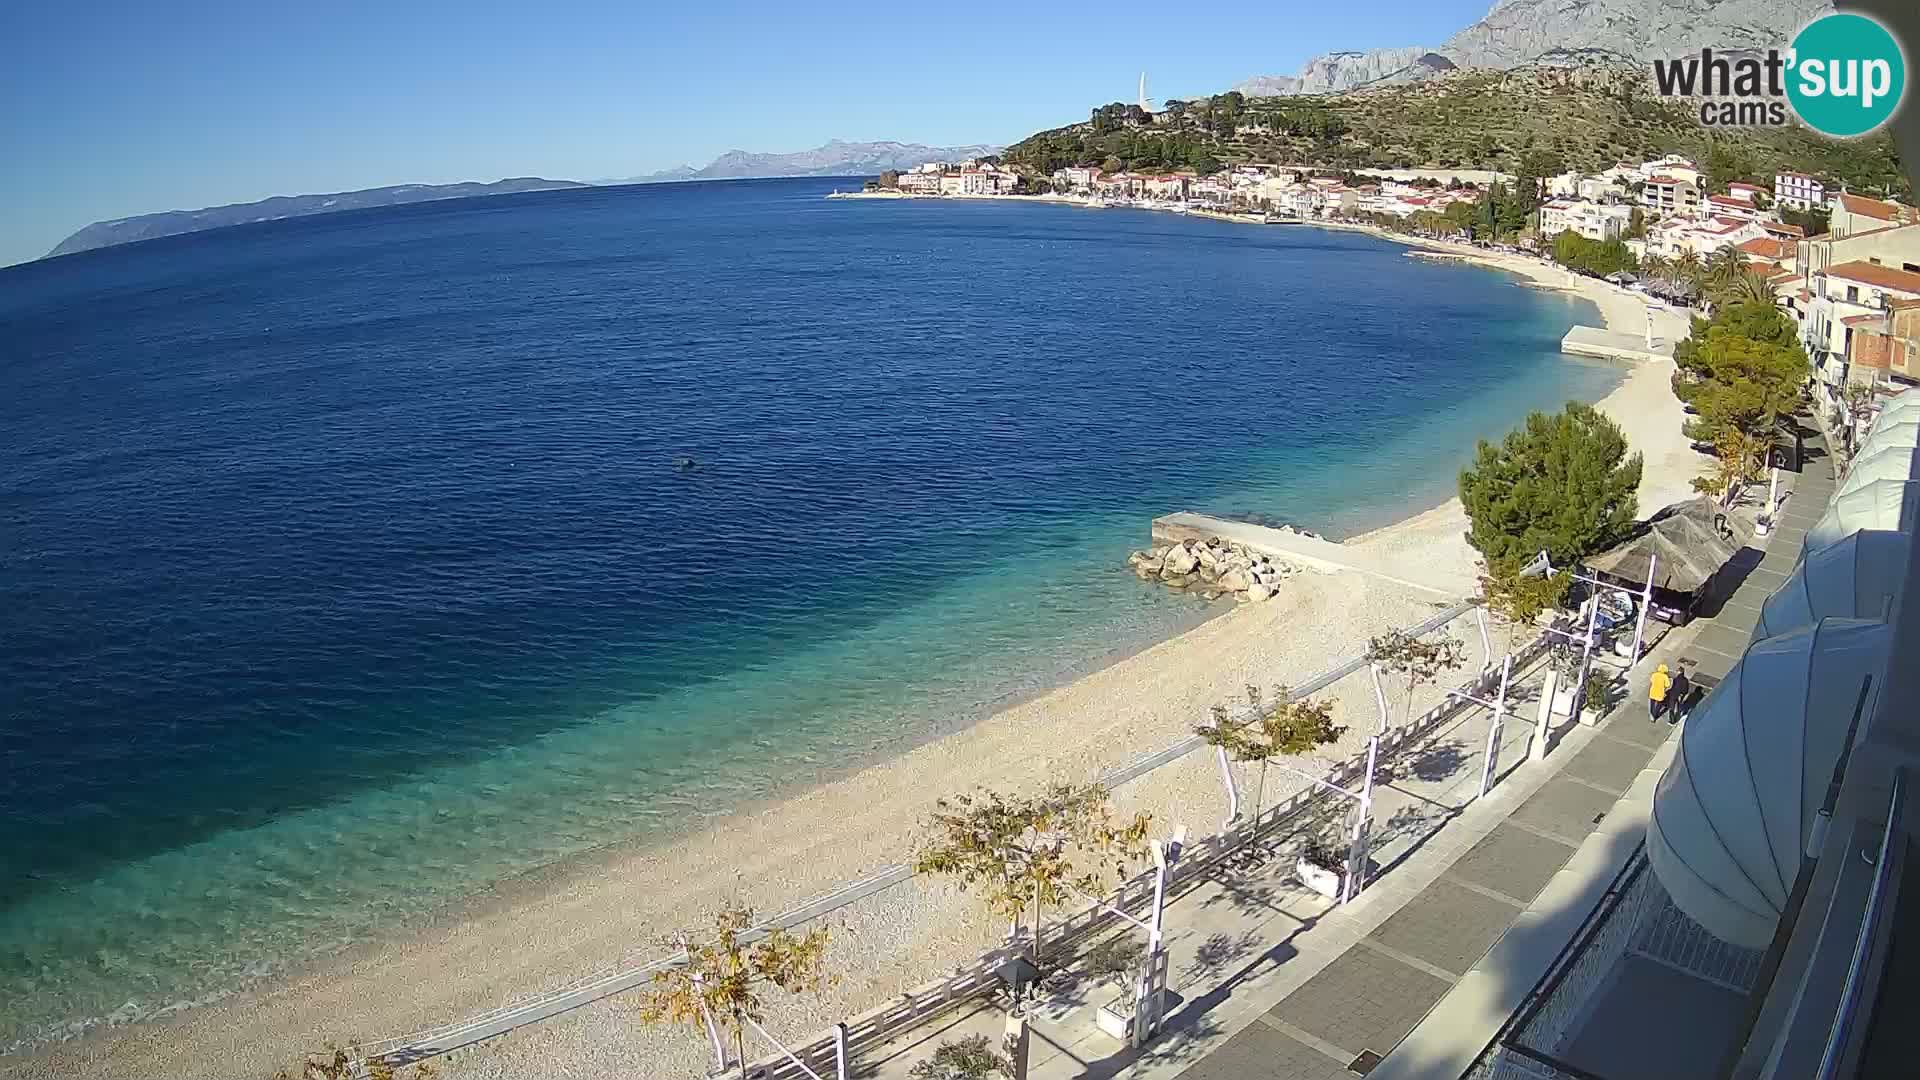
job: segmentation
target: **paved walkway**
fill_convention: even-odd
[[[1488,713],[1473,709],[1418,744],[1394,766],[1395,780],[1382,790],[1376,814],[1380,874],[1358,901],[1340,908],[1292,883],[1294,837],[1270,842],[1268,856],[1213,874],[1169,903],[1170,985],[1177,991],[1162,1038],[1138,1053],[1094,1029],[1092,1009],[1117,991],[1084,985],[1057,993],[1037,1010],[1030,1067],[1032,1080],[1091,1080],[1123,1076],[1147,1080],[1332,1080],[1370,1073],[1481,962],[1608,816],[1662,754],[1677,729],[1648,715],[1645,682],[1655,663],[1688,660],[1706,685],[1722,679],[1743,652],[1763,599],[1791,572],[1806,531],[1821,515],[1835,484],[1823,457],[1799,476],[1756,560],[1715,614],[1666,635],[1625,678],[1622,701],[1596,726],[1564,725],[1543,762],[1525,761],[1541,674],[1537,667],[1519,681],[1517,713],[1503,732],[1498,784],[1486,798],[1475,799]],[[943,1023],[862,1055],[860,1076],[901,1077],[939,1041],[977,1032],[997,1037],[1003,1024],[999,1003],[983,1001]],[[1494,1030],[1448,1033],[1468,1062],[1494,1037]]]
[[[1502,730],[1493,794],[1477,799],[1490,711],[1465,710],[1385,765],[1376,803],[1375,882],[1355,903],[1339,908],[1293,881],[1294,854],[1311,823],[1277,838],[1240,865],[1223,867],[1169,901],[1170,1004],[1166,1034],[1142,1055],[1096,1029],[1093,1010],[1119,991],[1088,982],[1055,992],[1035,1009],[1031,1080],[1126,1076],[1273,1077],[1333,1075],[1366,1050],[1386,1052],[1469,966],[1567,857],[1600,808],[1616,799],[1622,756],[1644,758],[1669,730],[1648,725],[1621,738],[1563,721],[1545,763],[1527,762],[1543,667],[1538,663],[1515,680],[1514,709]],[[998,1037],[1003,1021],[999,1002],[983,1001],[886,1046],[862,1052],[858,1076],[902,1077],[940,1041],[975,1033]],[[1266,1071],[1250,1070],[1241,1054],[1258,1054]]]

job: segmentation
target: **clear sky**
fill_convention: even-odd
[[[1488,0],[1384,0],[1339,4],[1292,0],[1226,5],[1149,2],[962,4],[633,0],[412,0],[332,3],[7,0],[0,15],[0,265],[37,257],[89,221],[292,194],[530,175],[591,181],[640,174],[684,163],[701,164],[729,148],[786,153],[837,138],[951,144],[1013,141],[1033,131],[1082,118],[1093,104],[1133,98],[1143,68],[1154,99],[1219,91],[1252,74],[1292,73],[1307,56],[1334,49],[1438,43],[1484,14]]]

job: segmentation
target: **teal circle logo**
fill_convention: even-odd
[[[1891,32],[1876,20],[1853,12],[1826,15],[1804,26],[1794,40],[1788,59],[1787,97],[1796,115],[1813,130],[1832,137],[1849,138],[1872,133],[1887,122],[1900,104],[1905,90],[1905,58],[1901,45]]]

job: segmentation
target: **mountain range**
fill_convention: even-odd
[[[1458,68],[1511,69],[1530,65],[1569,66],[1578,64],[1637,65],[1710,46],[1723,52],[1783,47],[1803,24],[1818,14],[1833,10],[1831,0],[1497,0],[1486,16],[1438,45],[1337,52],[1310,59],[1296,75],[1256,75],[1235,87],[1248,96],[1331,94],[1377,85],[1409,82]]]
[[[342,211],[438,200],[582,187],[589,186],[575,181],[537,178],[512,178],[490,183],[469,182],[434,185],[398,185],[346,192],[272,197],[261,200],[188,211],[169,211],[91,223],[64,239],[49,252],[49,257],[126,243],[235,225]]]
[[[606,181],[609,185],[715,179],[853,175],[873,175],[886,170],[903,170],[934,161],[950,161],[996,154],[1002,148],[988,145],[937,147],[889,141],[873,142],[850,142],[835,139],[811,150],[781,154],[730,150],[699,169],[687,165],[646,175]]]

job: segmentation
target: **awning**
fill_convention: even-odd
[[[1655,571],[1654,586],[1680,592],[1691,592],[1701,587],[1752,538],[1752,525],[1724,512],[1712,498],[1704,497],[1670,505],[1637,527],[1633,536],[1609,551],[1585,560],[1588,567],[1631,582],[1646,582],[1651,562]]]
[[[1855,452],[1856,457],[1885,446],[1914,446],[1920,442],[1920,412],[1909,410],[1893,416],[1883,415],[1877,418]]]
[[[1900,440],[1891,438],[1885,443],[1870,435],[1850,466],[1834,497],[1836,499],[1873,482],[1889,480],[1902,482],[1920,478],[1920,448],[1912,444],[1898,445]]]
[[[1826,512],[1805,535],[1800,558],[1847,535],[1865,529],[1900,531],[1912,531],[1916,516],[1920,511],[1920,481],[1879,480],[1865,485],[1833,500]]]
[[[1829,618],[1816,626],[1756,643],[1686,720],[1678,753],[1655,788],[1646,846],[1654,872],[1680,909],[1719,940],[1749,948],[1765,948],[1770,942],[1799,870],[1813,820],[1823,801],[1843,747],[1863,680],[1870,675],[1883,682],[1889,631],[1883,622]]]
[[[1920,415],[1920,392],[1908,391],[1892,396],[1882,402],[1880,412],[1875,420],[1875,425],[1890,424],[1901,418]]]
[[[1885,619],[1891,598],[1903,590],[1912,534],[1882,530],[1866,530],[1850,534],[1815,551],[1808,552],[1786,581],[1763,602],[1761,615],[1752,634],[1755,642],[1810,627],[1827,617]]]
[[[1877,418],[1854,452],[1856,459],[1884,448],[1906,447],[1911,448],[1920,443],[1920,410],[1908,409],[1898,414],[1883,414]]]

